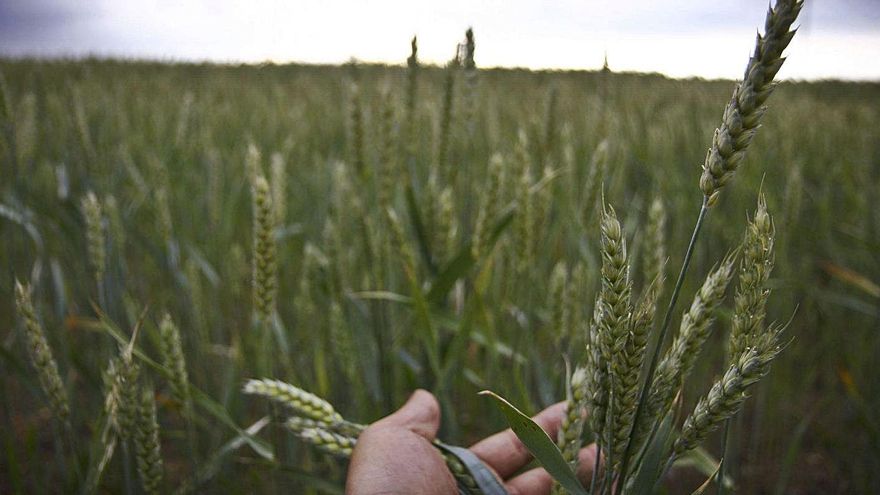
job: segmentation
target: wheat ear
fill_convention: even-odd
[[[717,428],[722,422],[736,414],[747,397],[746,390],[766,375],[772,362],[781,350],[777,343],[777,338],[782,329],[777,327],[767,328],[766,333],[754,347],[746,349],[727,370],[722,378],[713,385],[707,396],[701,399],[683,425],[680,437],[675,441],[672,456],[677,457],[699,444],[709,433]]]
[[[330,403],[313,394],[281,381],[269,379],[250,379],[243,388],[244,393],[262,396],[288,407],[298,414],[310,419],[331,424],[342,422],[343,418],[333,407]]]
[[[766,109],[764,105],[774,88],[773,80],[785,60],[782,53],[794,36],[795,30],[790,29],[803,5],[803,0],[778,0],[774,7],[770,8],[766,18],[764,36],[758,34],[755,49],[746,67],[743,80],[735,89],[731,98],[724,111],[721,126],[716,130],[704,163],[700,186],[709,206],[714,204],[721,189],[733,176],[742,161],[746,150],[757,131]]]
[[[37,373],[40,385],[48,399],[51,410],[61,422],[67,423],[70,413],[68,395],[58,371],[58,367],[42,326],[37,318],[32,301],[30,284],[24,285],[16,280],[15,285],[15,294],[17,311],[24,322],[24,335],[26,340],[28,354]]]
[[[262,175],[258,175],[253,181],[253,210],[254,214],[253,241],[254,245],[253,274],[253,301],[255,314],[259,321],[267,322],[274,310],[277,287],[277,271],[276,244],[274,233],[276,217],[274,213],[269,184]]]
[[[170,314],[166,313],[163,317],[159,326],[160,342],[160,349],[163,360],[163,364],[171,371],[171,386],[175,397],[180,403],[185,405],[189,404],[188,377],[185,358],[182,348],[180,333],[177,326],[171,318]]]
[[[156,405],[152,387],[146,387],[141,390],[136,410],[135,430],[133,436],[138,470],[143,488],[145,492],[152,495],[160,493],[160,487],[163,475],[163,469],[159,437],[159,429],[156,417]]]
[[[773,264],[774,229],[772,220],[767,210],[765,198],[761,195],[758,201],[758,206],[754,216],[747,228],[742,249],[742,257],[739,274],[739,285],[735,294],[735,310],[728,348],[728,360],[732,363],[751,343],[760,331],[766,312],[766,303],[769,297],[769,290],[766,286]]]

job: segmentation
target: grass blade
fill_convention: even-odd
[[[587,492],[563,457],[555,442],[551,440],[544,430],[531,419],[506,400],[493,392],[487,390],[479,393],[495,399],[512,430],[537,460],[555,480],[559,482],[568,492],[574,495],[587,495]]]

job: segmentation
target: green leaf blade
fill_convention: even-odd
[[[587,495],[587,492],[563,457],[555,442],[551,440],[547,433],[530,418],[524,414],[506,400],[493,392],[487,390],[479,393],[495,399],[512,430],[535,458],[554,479],[560,483],[565,490],[574,495]]]

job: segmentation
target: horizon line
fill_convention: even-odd
[[[166,56],[125,55],[113,54],[102,55],[97,53],[75,54],[4,53],[0,50],[0,62],[40,62],[53,63],[94,61],[99,62],[116,62],[136,64],[187,65],[211,65],[219,67],[247,66],[256,68],[268,66],[343,67],[353,64],[357,65],[406,68],[406,61],[396,61],[369,60],[352,57],[343,62],[338,61],[316,62],[312,61],[267,59],[261,60],[198,58]],[[497,65],[478,66],[476,70],[515,71],[524,71],[538,73],[601,73],[604,67],[560,67],[548,66],[540,67]],[[736,82],[743,79],[724,77],[708,77],[695,74],[687,75],[671,75],[660,71],[620,70],[609,68],[609,73],[624,75],[659,76],[667,79],[684,81],[693,80],[712,82]],[[824,82],[880,84],[880,78],[835,76],[833,77],[790,77],[782,78],[777,82],[800,83],[820,83]],[[419,62],[419,66],[435,69],[444,69],[446,63],[429,60]]]

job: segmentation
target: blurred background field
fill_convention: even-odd
[[[650,203],[660,197],[667,211],[667,282],[678,269],[700,203],[699,168],[735,82],[671,79],[658,75],[599,72],[541,72],[432,67],[167,64],[102,60],[40,62],[20,59],[0,61],[5,82],[0,120],[0,424],[0,492],[53,492],[66,477],[61,466],[86,462],[102,410],[101,374],[118,345],[99,321],[99,309],[127,336],[144,314],[137,345],[158,361],[158,323],[166,310],[181,328],[190,380],[211,402],[197,399],[192,417],[172,396],[163,375],[149,372],[156,388],[166,482],[172,488],[202,473],[200,491],[243,493],[273,489],[339,491],[345,466],[313,452],[271,425],[260,434],[274,446],[278,462],[270,462],[246,445],[224,453],[222,446],[239,434],[218,416],[220,412],[243,429],[268,412],[239,391],[245,379],[266,373],[331,399],[347,418],[368,423],[394,410],[416,386],[429,389],[442,400],[445,440],[464,445],[505,425],[495,409],[475,392],[490,387],[531,413],[563,398],[565,359],[581,360],[584,329],[598,284],[598,209],[601,194],[621,217],[636,265],[633,276],[640,289],[652,254],[640,249]],[[760,190],[765,193],[776,227],[777,262],[768,319],[788,322],[791,342],[742,414],[733,465],[742,493],[868,493],[880,483],[880,385],[875,360],[880,348],[880,83],[784,82],[775,92],[761,130],[736,178],[711,212],[684,290],[686,302],[714,263],[739,241]],[[33,283],[35,302],[71,397],[72,424],[79,457],[56,449],[50,414],[26,354],[13,294],[15,278]],[[268,329],[253,324],[251,286],[253,220],[247,164],[250,145],[261,152],[260,165],[271,182],[277,214],[279,285],[277,313]],[[683,397],[686,411],[719,374],[727,328],[722,317]],[[469,260],[476,223],[491,186],[490,156],[502,156],[499,199],[491,209],[498,243]],[[81,201],[91,191],[102,204],[107,266],[98,283],[89,256]],[[103,491],[121,492],[123,472],[117,455],[102,479]],[[404,246],[396,242],[383,210],[394,209],[404,228]],[[415,260],[416,287],[405,276],[406,252]],[[672,477],[694,488],[689,471],[681,468]],[[567,274],[567,288],[554,287],[554,269]],[[414,297],[417,287],[428,294],[424,306]]]

